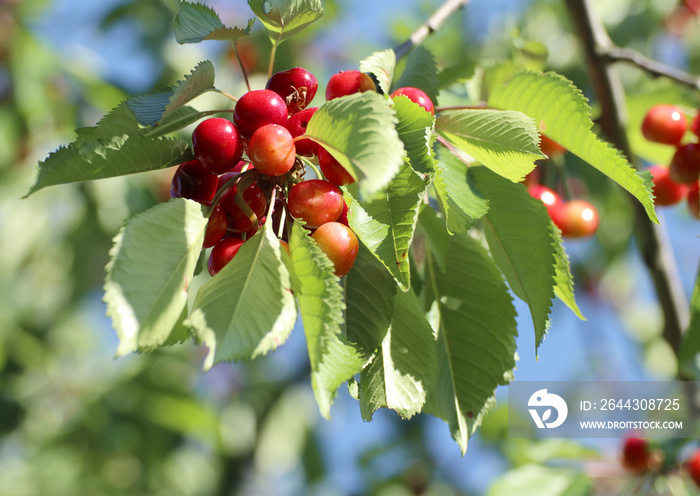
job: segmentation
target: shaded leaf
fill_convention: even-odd
[[[432,148],[434,121],[434,117],[421,107],[404,96],[398,96],[393,99],[394,107],[398,121],[396,129],[407,153],[410,165],[417,172],[423,174],[432,174],[435,169],[435,161],[433,157]]]
[[[570,264],[569,259],[564,247],[563,242],[559,228],[552,222],[550,226],[554,243],[556,260],[555,271],[555,283],[554,292],[556,297],[570,308],[579,319],[586,320],[579,308],[575,300],[574,291],[574,283],[570,268]]]
[[[321,17],[324,11],[321,0],[248,0],[248,4],[267,30],[273,44],[278,44],[300,31]]]
[[[192,3],[184,1],[179,1],[178,10],[175,20],[174,30],[176,41],[181,44],[196,43],[206,40],[220,40],[235,41],[248,35],[255,19],[249,20],[247,27],[243,29],[235,27],[228,27],[224,25],[216,12],[209,7],[198,3]]]
[[[592,489],[591,483],[584,474],[569,468],[552,468],[540,465],[524,465],[508,472],[493,484],[489,490],[486,496],[510,496],[514,494],[521,496],[582,496],[589,495]]]
[[[393,80],[396,63],[396,57],[393,49],[389,49],[379,52],[375,52],[367,58],[361,61],[359,65],[359,70],[366,73],[374,74],[378,82],[383,93],[389,94],[392,80]]]
[[[422,46],[418,46],[411,51],[406,59],[406,64],[401,75],[394,85],[393,89],[405,87],[414,87],[419,89],[426,93],[436,108],[438,104],[439,83],[437,65],[434,57],[431,52]]]

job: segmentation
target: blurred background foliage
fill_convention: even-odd
[[[528,441],[507,439],[507,412],[501,405],[492,413],[462,460],[443,423],[426,416],[402,423],[394,414],[378,412],[372,424],[362,424],[356,402],[341,390],[330,422],[320,420],[310,389],[301,328],[288,344],[270,356],[245,364],[220,364],[207,374],[202,373],[203,351],[192,345],[115,360],[116,338],[101,304],[103,273],[112,239],[125,218],[169,197],[170,171],[50,188],[23,200],[37,163],[58,147],[73,140],[75,127],[90,126],[128,95],[174,83],[206,57],[216,63],[218,87],[237,95],[245,91],[242,75],[230,47],[217,41],[179,47],[172,36],[172,10],[161,0],[113,0],[91,3],[68,0],[1,0],[0,5],[0,468],[0,496],[69,495],[360,495],[512,495],[529,485],[538,495],[561,494],[612,494],[634,483],[619,467],[617,442],[591,448],[572,441]],[[602,226],[595,240],[569,243],[580,299],[590,322],[579,324],[555,306],[553,326],[538,366],[530,356],[531,342],[521,346],[522,363],[515,376],[532,379],[669,378],[675,374],[675,358],[660,337],[661,317],[631,241],[632,215],[628,200],[619,189],[567,156],[558,163],[543,164],[545,182],[554,185],[565,177],[573,194],[588,197],[601,209]],[[441,106],[480,100],[480,82],[520,67],[558,71],[572,80],[590,97],[587,72],[562,1],[475,0],[425,43],[443,68]],[[275,64],[276,71],[301,65],[316,74],[322,87],[333,72],[353,68],[371,52],[398,45],[437,7],[439,1],[384,2],[325,0],[325,18],[281,46]],[[700,73],[700,24],[672,0],[601,0],[594,3],[615,42],[695,73]],[[653,81],[635,68],[620,67],[630,100],[630,132],[635,150],[659,161],[670,155],[667,150],[647,150],[634,127],[650,104],[670,99],[693,106],[695,98],[662,81]],[[698,227],[681,206],[664,213],[689,294],[697,264]],[[255,87],[263,86],[270,46],[260,27],[238,45]],[[252,15],[245,1],[208,1],[227,24],[242,26]],[[231,104],[219,95],[206,95],[196,102],[201,109]],[[616,342],[623,362],[612,366],[604,343]],[[524,320],[520,334],[531,333]]]

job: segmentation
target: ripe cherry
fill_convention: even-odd
[[[273,74],[267,82],[266,89],[273,91],[279,95],[285,101],[289,114],[293,114],[306,108],[313,99],[317,91],[318,86],[318,82],[315,76],[305,69],[298,67]]]
[[[599,218],[598,213],[594,206],[587,201],[575,199],[564,203],[561,210],[561,214],[552,219],[562,231],[562,236],[570,238],[580,238],[592,236],[597,230],[599,223]]]
[[[318,244],[321,249],[329,258],[333,264],[335,276],[342,277],[348,273],[353,265],[359,250],[359,243],[356,235],[351,229],[343,224],[336,222],[327,222],[314,231],[311,236]]]
[[[251,220],[244,212],[240,206],[236,203],[235,199],[238,189],[238,185],[235,185],[225,192],[220,201],[220,205],[227,214],[229,218],[229,230],[236,232],[246,232],[256,229]],[[260,225],[267,209],[267,201],[263,192],[257,184],[252,184],[245,189],[240,198],[251,208],[257,218]]]
[[[540,149],[547,157],[552,158],[562,155],[566,153],[566,149],[558,143],[545,135],[540,134]]]
[[[686,199],[689,210],[692,216],[699,220],[700,220],[700,186],[697,181],[690,186],[688,190]]]
[[[328,82],[325,93],[326,100],[331,100],[340,97],[360,92],[369,91],[376,91],[376,86],[370,76],[357,70],[351,70],[347,71],[341,71],[331,76]]]
[[[563,211],[563,207],[564,203],[560,196],[553,190],[543,185],[536,184],[527,189],[531,196],[543,202],[552,221],[557,225],[561,222],[561,218]]]
[[[178,197],[191,199],[205,205],[210,205],[216,193],[218,182],[218,176],[207,171],[201,162],[197,160],[193,160],[184,163],[179,166],[172,178],[170,194],[171,198],[176,198]]]
[[[640,473],[647,471],[650,455],[648,443],[645,439],[630,437],[625,439],[622,451],[622,463],[625,468],[631,472]]]
[[[267,124],[257,129],[254,133],[250,140],[248,151],[249,158],[257,170],[261,173],[270,176],[279,176],[289,171],[294,165],[296,157],[296,149],[292,136],[286,127],[276,124]]]
[[[243,138],[249,139],[257,129],[267,124],[278,124],[284,126],[288,117],[288,113],[285,101],[276,93],[270,90],[265,89],[249,91],[242,96],[235,105],[234,111],[233,120]]]
[[[213,246],[226,236],[228,225],[228,217],[219,204],[212,211],[209,217],[205,233],[203,248],[208,248]]]
[[[539,184],[540,178],[541,173],[539,167],[537,167],[526,175],[522,182],[527,188],[529,188]]]
[[[390,94],[391,98],[401,95],[405,96],[415,103],[419,105],[432,115],[434,115],[434,105],[432,101],[424,91],[414,87],[403,87],[397,89]]]
[[[313,107],[302,110],[290,116],[286,124],[286,126],[294,139],[305,134],[307,126],[311,118],[318,109],[318,107]],[[318,154],[319,145],[310,139],[300,139],[295,142],[297,154],[304,156],[313,156]]]
[[[201,122],[193,131],[192,138],[195,156],[209,172],[216,174],[222,174],[232,169],[240,160],[243,150],[243,145],[238,130],[231,121],[221,118],[210,118]]]
[[[654,185],[653,192],[655,196],[655,204],[658,206],[667,206],[675,204],[679,202],[686,196],[688,187],[684,184],[676,183],[671,177],[668,168],[660,165],[654,165],[649,168]]]
[[[298,183],[291,188],[288,195],[288,209],[293,217],[304,220],[308,228],[316,228],[328,222],[337,221],[342,211],[344,202],[341,190],[330,182],[318,179],[313,179]]]
[[[347,226],[349,226],[348,218],[349,208],[347,204],[344,199],[343,204],[343,208],[339,217],[337,221],[338,222]]]
[[[326,180],[335,185],[339,186],[351,184],[355,182],[355,180],[345,168],[327,151],[322,147],[318,147],[318,158],[320,168]]]
[[[659,104],[649,109],[642,123],[641,132],[647,140],[657,143],[672,145],[678,145],[683,137],[687,129],[687,120],[681,109],[673,105]]]
[[[685,184],[690,184],[698,180],[700,176],[700,144],[696,143],[689,143],[685,145],[679,146],[673,156],[669,169],[671,176],[675,182]]]
[[[224,238],[213,247],[209,257],[207,265],[209,273],[213,278],[226,265],[231,261],[238,252],[244,241],[236,238]]]
[[[686,467],[689,475],[696,485],[696,486],[700,488],[700,449],[697,449],[691,456],[687,462]]]

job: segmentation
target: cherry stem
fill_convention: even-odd
[[[571,200],[572,198],[571,192],[568,183],[568,173],[562,156],[557,156],[552,158],[552,162],[555,164],[559,177],[559,182],[561,185],[563,196],[567,201]]]
[[[481,104],[470,106],[462,106],[440,107],[435,110],[436,114],[437,113],[445,111],[466,110],[470,110],[487,109],[487,103],[479,103]]]
[[[214,91],[224,96],[225,96],[235,102],[239,101],[238,100],[238,98],[231,94],[219,89],[214,88],[212,91]],[[227,112],[229,111],[231,110],[227,110]]]
[[[273,43],[271,50],[268,68],[267,75],[267,79],[269,80],[273,73],[273,70],[276,53],[277,47],[279,40],[277,42]]]
[[[244,64],[243,63],[238,50],[237,43],[238,42],[233,43],[234,47],[234,51],[245,80],[248,91],[251,91],[251,87],[248,76],[247,70]]]
[[[310,161],[305,157],[298,155],[297,154],[297,158],[298,158],[307,166],[311,168],[319,179],[323,178],[323,176],[318,168]]]
[[[284,231],[287,219],[287,205],[283,195],[282,197],[283,205],[282,213],[281,211],[280,221],[278,229],[277,237],[281,239],[283,236]]]

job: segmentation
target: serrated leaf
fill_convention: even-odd
[[[391,326],[378,344],[376,353],[361,373],[360,386],[360,405],[363,419],[369,421],[376,410],[380,408],[390,408],[406,419],[420,412],[425,404],[428,390],[433,387],[438,365],[435,338],[432,328],[421,311],[421,306],[413,291],[404,292],[398,291],[394,297]]]
[[[423,235],[429,246],[432,255],[437,263],[441,271],[445,271],[447,262],[447,253],[450,241],[450,233],[447,231],[444,219],[439,217],[430,205],[425,204],[420,207],[418,226],[417,224],[417,231]]]
[[[300,285],[295,290],[298,300],[304,327],[311,366],[311,380],[314,393],[321,414],[326,418],[330,419],[330,408],[340,386],[360,371],[365,360],[360,352],[347,338],[342,332],[344,304],[343,293],[338,277],[334,275],[333,265],[299,222],[295,220],[290,239],[290,251],[296,277]]]
[[[201,112],[189,106],[183,106],[166,116],[155,126],[148,130],[146,135],[153,138],[163,136],[177,131],[184,128],[205,116],[210,114],[210,112]]]
[[[589,495],[592,489],[590,481],[584,474],[568,468],[553,468],[535,464],[531,465],[524,465],[508,472],[493,484],[489,490],[486,496],[510,496],[516,494],[520,496],[582,496]]]
[[[523,185],[508,181],[482,167],[470,167],[469,173],[479,191],[488,200],[491,207],[482,220],[482,225],[487,242],[494,260],[504,275],[513,293],[529,305],[535,332],[535,352],[539,348],[549,325],[549,316],[552,300],[554,296],[555,252],[551,231],[551,220],[542,202],[532,197]]]
[[[364,92],[330,100],[314,113],[307,126],[306,135],[318,143],[334,156],[357,181],[363,195],[370,195],[385,188],[396,174],[403,163],[405,152],[395,127],[397,122],[396,117],[388,101],[379,94],[372,92]]]
[[[514,182],[519,182],[536,167],[533,161],[544,157],[539,150],[539,137],[534,122],[522,112],[472,109],[468,109],[448,113],[436,120],[436,131],[454,146],[461,150],[498,174]]]
[[[700,269],[696,278],[695,286],[690,303],[690,321],[689,326],[685,332],[679,353],[679,360],[684,361],[693,358],[700,350]]]
[[[321,17],[324,11],[321,0],[248,0],[248,4],[267,30],[273,44],[278,44],[300,31]]]
[[[395,53],[391,48],[383,51],[374,53],[359,63],[359,70],[366,73],[374,74],[378,82],[383,93],[389,94],[393,78],[396,65],[396,58]]]
[[[228,27],[224,25],[216,12],[209,7],[198,3],[192,3],[184,1],[179,1],[178,10],[175,20],[174,30],[176,41],[181,44],[196,43],[206,40],[220,40],[235,41],[248,35],[254,22],[254,19],[249,20],[247,27],[243,29],[235,27]]]
[[[404,164],[387,189],[386,193],[370,201],[363,202],[356,199],[349,193],[345,194],[349,210],[348,218],[350,226],[361,241],[389,271],[403,290],[410,288],[410,267],[408,253],[415,229],[420,205],[427,186],[424,180],[416,174],[408,164]]]
[[[433,133],[435,119],[419,105],[413,102],[404,96],[397,96],[393,101],[398,122],[396,129],[407,153],[410,165],[417,172],[423,174],[432,174],[435,169],[435,161],[433,157],[432,147]]]
[[[148,351],[165,344],[186,308],[188,286],[193,277],[198,258],[202,247],[207,221],[200,204],[184,199],[174,199],[150,209],[129,219],[114,239],[114,245],[110,253],[111,259],[106,269],[105,291],[104,300],[107,306],[107,314],[111,319],[120,341],[117,351],[117,357],[136,351]]]
[[[439,83],[437,65],[434,57],[431,52],[422,46],[418,46],[412,50],[406,59],[406,64],[402,73],[398,80],[392,88],[395,89],[406,87],[414,87],[419,89],[426,93],[436,108],[438,104]]]
[[[438,156],[439,160],[437,166],[433,184],[440,204],[446,220],[447,229],[449,233],[467,233],[472,226],[488,212],[489,208],[488,200],[482,197],[473,187],[467,173],[468,169],[463,161],[445,149],[440,149]]]
[[[47,186],[107,178],[159,169],[179,164],[193,158],[189,143],[183,139],[156,138],[148,137],[146,129],[140,128],[135,116],[123,102],[106,115],[95,127],[77,129],[77,139],[66,147],[62,147],[50,154],[44,162],[40,162],[32,186],[26,196],[31,194]]]
[[[167,116],[198,96],[214,89],[214,82],[215,76],[213,64],[208,60],[199,63],[183,81],[178,81],[172,88],[159,90],[146,94],[133,97],[127,100],[126,104],[136,116],[140,124],[144,126],[151,126],[157,123]]]
[[[574,291],[574,283],[570,268],[570,264],[568,256],[565,250],[563,242],[559,228],[552,222],[550,226],[554,243],[556,260],[555,271],[555,283],[554,292],[556,297],[570,308],[579,319],[586,320],[579,308],[575,300]]]
[[[476,240],[467,235],[456,234],[449,238],[445,269],[441,271],[431,254],[427,259],[426,277],[432,297],[435,326],[437,332],[439,369],[436,387],[430,391],[426,408],[428,412],[447,421],[453,437],[465,454],[468,438],[475,430],[494,403],[494,393],[497,386],[507,384],[512,377],[512,370],[515,365],[516,335],[515,310],[503,278],[486,251]]]
[[[243,244],[236,255],[218,274],[203,285],[197,294],[191,314],[186,323],[209,349],[205,364],[205,370],[221,361],[248,360],[272,351],[285,341],[292,329],[296,320],[296,307],[291,291],[290,275],[281,258],[281,245],[273,233],[271,223],[267,223],[263,229]]]
[[[640,175],[615,148],[598,138],[591,130],[593,125],[587,100],[578,88],[563,76],[553,73],[520,72],[514,76],[508,84],[495,88],[489,99],[489,105],[496,108],[518,110],[533,118],[543,133],[609,177],[638,199],[644,207],[650,219],[658,224],[658,219],[654,210],[651,180]]]

